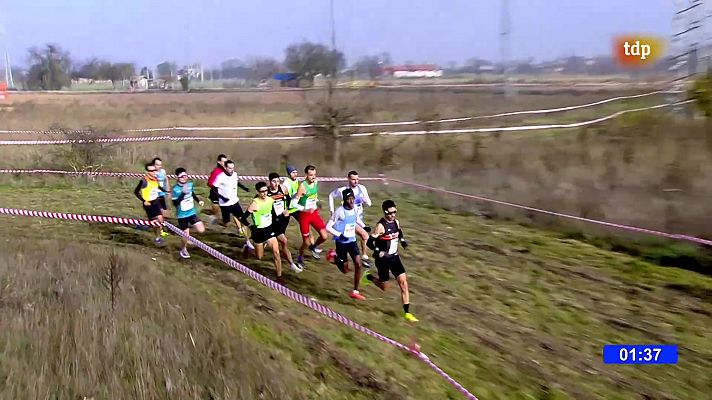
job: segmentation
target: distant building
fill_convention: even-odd
[[[413,65],[391,66],[385,68],[384,70],[387,76],[389,75],[395,78],[428,78],[443,77],[443,70],[439,66],[431,64],[426,64],[424,65]]]
[[[145,90],[149,88],[149,80],[146,76],[140,75],[139,76],[135,76],[131,77],[130,84],[130,88],[133,90]]]

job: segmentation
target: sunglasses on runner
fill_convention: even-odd
[[[388,215],[393,215],[397,213],[397,209],[396,211],[386,211],[385,214]]]
[[[179,175],[178,176],[179,179],[184,178],[188,178],[188,175],[184,173]]]
[[[266,189],[262,190],[259,190],[259,193],[266,193],[269,191]]]

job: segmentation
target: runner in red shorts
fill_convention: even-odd
[[[300,184],[296,194],[292,200],[292,206],[297,208],[300,212],[298,218],[303,241],[299,251],[297,263],[304,266],[303,255],[307,248],[311,250],[313,258],[318,259],[322,250],[317,247],[327,240],[327,234],[326,225],[323,221],[318,211],[321,206],[318,200],[318,185],[316,179],[316,168],[309,164],[305,169],[305,180]],[[319,236],[314,244],[310,245],[310,226],[315,228],[318,232]]]

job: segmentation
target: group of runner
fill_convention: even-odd
[[[268,182],[257,182],[254,187],[257,192],[245,211],[239,204],[238,188],[250,193],[250,189],[239,182],[234,162],[221,153],[208,181],[209,196],[212,206],[213,221],[222,216],[218,223],[226,227],[233,221],[240,236],[246,238],[241,255],[247,259],[250,255],[263,259],[266,246],[272,250],[277,283],[284,284],[282,273],[282,257],[286,258],[292,272],[300,273],[307,267],[304,260],[306,249],[310,250],[312,258],[320,260],[322,252],[321,245],[332,235],[336,247],[328,256],[342,273],[349,273],[351,263],[354,270],[353,287],[348,294],[350,298],[363,301],[365,297],[359,290],[361,285],[372,283],[385,292],[392,273],[400,288],[404,319],[413,322],[418,321],[410,311],[409,293],[406,272],[398,253],[399,245],[406,249],[408,245],[397,217],[397,209],[394,200],[387,200],[382,203],[383,216],[372,229],[364,223],[364,208],[372,205],[366,187],[359,183],[359,175],[355,170],[348,173],[348,184],[331,191],[328,201],[331,216],[325,224],[318,211],[323,207],[318,197],[317,170],[312,164],[304,168],[304,178],[300,181],[298,170],[292,166],[286,167],[287,176],[282,177],[276,172],[269,173]],[[197,196],[185,168],[176,168],[177,183],[171,188],[160,157],[145,165],[146,174],[139,182],[134,192],[143,205],[148,218],[163,223],[167,209],[166,199],[169,195],[175,208],[179,228],[185,232],[179,254],[181,258],[190,258],[187,246],[191,228],[200,233],[205,232],[205,226],[198,216],[199,211],[196,205],[204,206],[204,202]],[[296,261],[291,257],[286,232],[291,217],[298,222],[302,240]],[[156,227],[154,242],[161,245],[166,234],[160,227]],[[372,275],[366,247],[372,250],[377,273]],[[343,204],[335,208],[337,198]],[[316,229],[317,235],[311,235],[311,228]]]

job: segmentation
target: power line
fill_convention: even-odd
[[[674,79],[671,83],[673,89],[681,92],[668,100],[672,103],[683,101],[686,96],[686,81],[708,70],[712,65],[712,40],[709,28],[712,23],[712,5],[709,0],[675,0],[675,12],[672,18],[671,55],[669,59],[672,64],[670,68],[674,74]],[[675,107],[676,112],[682,111],[682,107]]]

